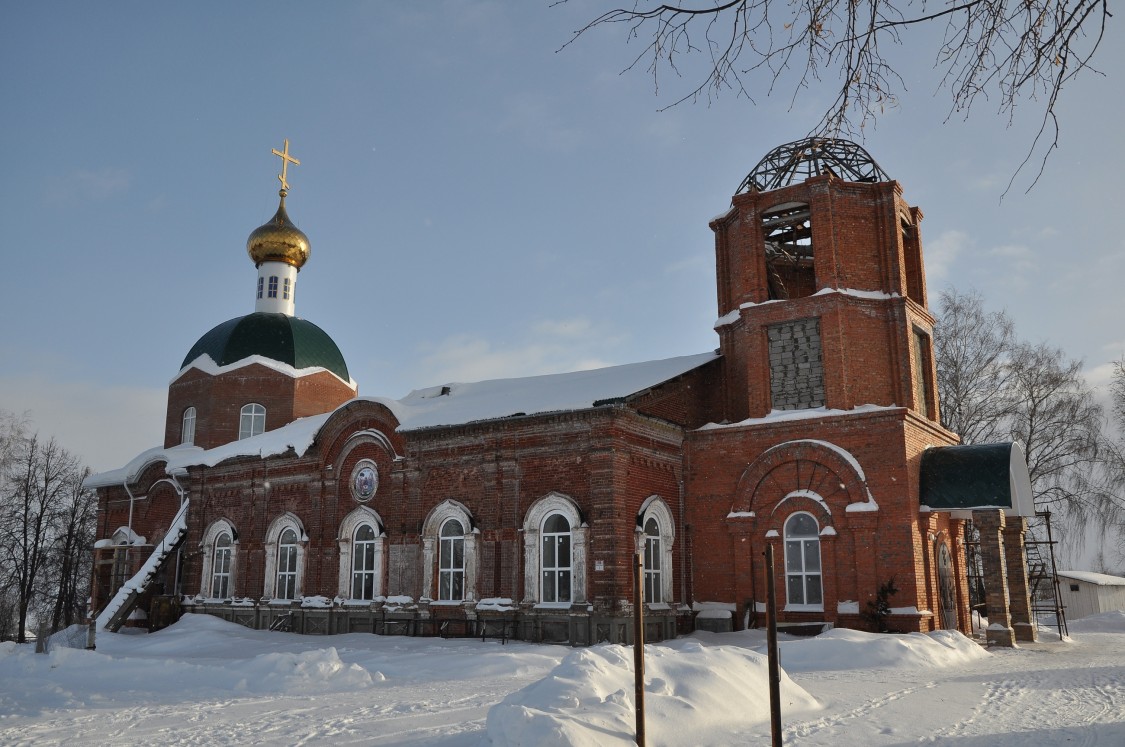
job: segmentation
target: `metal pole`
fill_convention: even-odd
[[[782,743],[780,688],[780,676],[776,613],[774,569],[774,549],[772,543],[766,545],[765,556],[767,591],[767,632],[768,670],[771,722],[771,742],[774,747],[781,747]]]
[[[635,703],[636,735],[636,744],[642,747],[646,744],[645,729],[644,692],[644,636],[643,609],[644,605],[643,590],[643,556],[639,553],[635,556],[634,571],[634,644]]]

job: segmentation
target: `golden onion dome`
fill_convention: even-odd
[[[285,207],[286,189],[279,192],[281,200],[277,212],[269,221],[253,231],[247,241],[247,251],[256,267],[267,261],[283,262],[299,269],[307,262],[310,254],[310,244],[308,238],[288,217]]]

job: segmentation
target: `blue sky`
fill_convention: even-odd
[[[193,342],[213,325],[253,310],[254,270],[245,253],[245,238],[276,210],[278,160],[269,154],[287,138],[302,164],[290,170],[289,214],[310,237],[313,255],[299,277],[296,313],[321,325],[337,341],[363,394],[400,397],[415,388],[451,381],[548,373],[696,353],[716,348],[713,240],[707,221],[725,210],[742,177],[774,146],[806,135],[831,97],[831,79],[791,100],[786,92],[752,102],[734,97],[658,111],[683,93],[688,80],[667,79],[658,96],[643,72],[619,74],[636,52],[618,28],[595,33],[558,53],[572,31],[607,5],[579,0],[557,7],[541,0],[503,3],[5,3],[0,10],[0,143],[0,213],[6,268],[0,275],[0,307],[5,319],[0,367],[0,408],[29,414],[33,424],[100,470],[114,468],[161,439],[167,386]],[[1089,76],[1063,93],[1061,142],[1034,191],[999,195],[1025,154],[1039,119],[1035,101],[1021,107],[1012,126],[983,100],[968,121],[946,121],[949,104],[923,52],[901,51],[909,91],[866,136],[864,145],[926,215],[922,227],[932,300],[945,284],[981,290],[991,307],[1008,309],[1023,337],[1050,342],[1085,360],[1093,382],[1104,381],[1109,362],[1125,352],[1125,220],[1120,183],[1125,147],[1117,132],[1125,116],[1125,41],[1115,18],[1097,63],[1107,76]]]

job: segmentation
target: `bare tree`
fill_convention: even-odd
[[[623,26],[627,41],[641,41],[643,46],[625,70],[644,66],[657,90],[667,73],[679,78],[689,58],[700,55],[705,61],[704,73],[671,105],[728,92],[754,99],[754,95],[769,95],[779,85],[792,89],[792,96],[827,77],[837,80],[834,99],[811,134],[833,135],[860,132],[894,104],[906,86],[890,56],[892,47],[907,47],[914,57],[926,43],[952,100],[950,113],[967,115],[979,98],[995,98],[1000,113],[1013,117],[1017,103],[1034,100],[1042,107],[1041,123],[1028,157],[1045,141],[1044,159],[1057,146],[1058,122],[1056,111],[1061,92],[1078,74],[1092,70],[1090,63],[1104,37],[1106,21],[1111,17],[1108,0],[947,0],[935,3],[888,0],[701,0],[658,4],[636,0],[630,6],[606,11],[576,31],[566,47],[596,27]],[[941,36],[920,39],[918,32],[925,28],[941,28]]]
[[[1017,340],[1011,320],[1002,312],[986,312],[980,294],[949,291],[941,293],[934,339],[942,424],[960,434],[965,444],[1017,440],[1024,446],[1037,509],[1055,512],[1059,530],[1070,538],[1073,549],[1079,549],[1089,524],[1102,527],[1110,541],[1125,541],[1125,503],[1121,490],[1121,477],[1125,472],[1121,446],[1106,435],[1104,411],[1085,382],[1079,361],[1070,360],[1061,350],[1043,344],[1033,345]]]
[[[984,310],[982,297],[976,292],[960,293],[955,290],[941,291],[938,309],[939,321],[934,332],[937,372],[937,384],[940,403],[942,425],[960,435],[964,444],[987,443],[1006,439],[1010,436],[1008,420],[1015,407],[1009,384],[1013,376],[1008,361],[1015,344],[1013,323],[1004,312],[988,312]]]
[[[0,564],[8,573],[17,607],[17,640],[24,643],[30,609],[43,607],[43,578],[57,534],[56,525],[59,510],[73,486],[76,475],[81,474],[76,458],[51,439],[44,444],[36,435],[24,439],[17,445],[7,463],[2,482],[4,492],[0,496]]]
[[[1112,401],[1111,408],[1123,438],[1125,438],[1125,356],[1113,363],[1114,369],[1110,390]]]
[[[48,570],[54,592],[54,604],[51,613],[51,630],[55,631],[79,622],[84,616],[91,575],[91,549],[93,542],[97,508],[96,495],[92,490],[85,489],[82,484],[89,473],[88,469],[75,469],[68,475],[64,492],[55,514],[54,539],[49,557]]]
[[[1079,523],[1095,516],[1107,518],[1121,510],[1104,483],[1103,469],[1106,443],[1103,431],[1104,420],[1103,411],[1082,377],[1080,361],[1068,360],[1061,350],[1044,345],[1022,344],[1014,352],[1009,368],[1012,372],[1010,387],[1015,409],[1011,417],[1011,434],[1024,445],[1030,474],[1038,505],[1050,508],[1065,507],[1071,509]]]

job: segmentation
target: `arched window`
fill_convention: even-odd
[[[814,256],[814,248],[812,242],[811,213],[810,206],[804,203],[790,202],[772,207],[762,213],[761,222],[764,242],[769,298],[773,300],[782,300],[809,296],[816,292]]]
[[[339,554],[339,573],[338,594],[347,599],[370,601],[384,595],[385,536],[381,517],[367,506],[358,506],[341,521],[338,534]]]
[[[446,499],[431,510],[422,526],[423,554],[423,596],[435,595],[435,603],[455,603],[475,601],[477,597],[477,543],[479,535],[473,526],[471,514],[465,505],[453,499]]]
[[[255,403],[245,405],[241,409],[239,435],[239,440],[246,439],[264,432],[266,410],[262,405]]]
[[[823,610],[823,603],[819,528],[814,516],[799,511],[788,518],[784,526],[787,609]]]
[[[644,528],[644,600],[648,603],[663,603],[662,568],[663,561],[661,547],[660,528],[655,518],[649,518],[646,522]]]
[[[210,597],[216,599],[224,599],[230,597],[230,576],[233,542],[230,533],[224,531],[216,538],[213,551],[212,566],[211,592]]]
[[[440,533],[439,559],[438,600],[462,600],[464,596],[465,554],[465,529],[457,519],[449,519],[443,523]]]
[[[572,589],[571,524],[564,515],[556,513],[547,517],[544,522],[541,534],[541,601],[545,603],[567,603],[572,601]]]
[[[265,544],[264,595],[269,598],[290,600],[302,597],[302,588],[306,545],[308,538],[300,521],[294,514],[288,512],[276,518],[269,527],[266,533]]]
[[[281,534],[278,542],[277,559],[277,579],[274,597],[280,599],[295,599],[298,563],[298,536],[292,528],[286,528]]]
[[[237,561],[238,535],[232,524],[225,519],[218,519],[207,528],[200,543],[202,560],[202,571],[200,580],[199,593],[213,599],[227,599],[238,593],[235,584]]]
[[[589,529],[582,521],[578,506],[570,497],[557,492],[552,492],[533,503],[526,513],[523,526],[524,544],[525,578],[524,601],[535,604],[562,607],[586,602],[586,550]]]
[[[656,494],[646,499],[637,515],[637,552],[642,554],[645,586],[643,591],[645,603],[664,605],[674,600],[672,550],[675,534],[675,524],[672,513],[664,500]]]
[[[369,523],[363,523],[355,530],[352,554],[352,581],[351,598],[359,600],[371,600],[375,597],[376,577],[378,570],[376,566],[376,543],[377,535],[375,530]]]
[[[182,420],[181,444],[193,444],[195,431],[196,417],[196,407],[190,406],[184,410]]]
[[[269,276],[268,294],[268,298],[277,298],[278,294],[278,276]]]

